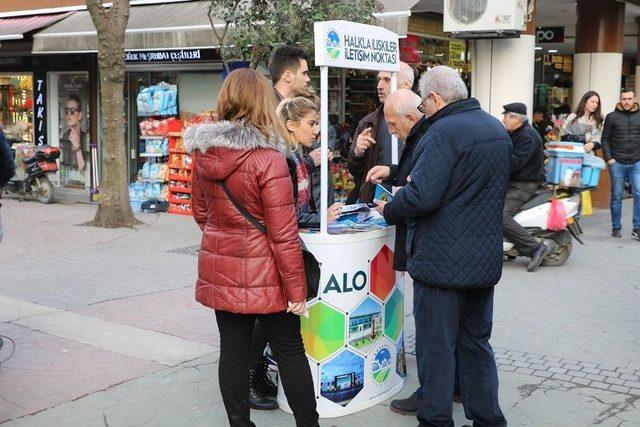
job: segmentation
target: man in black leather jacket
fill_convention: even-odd
[[[544,244],[537,241],[520,225],[513,218],[522,206],[536,194],[542,180],[543,150],[542,139],[536,130],[529,124],[527,116],[526,105],[521,103],[511,103],[503,106],[503,123],[509,133],[513,146],[513,151],[511,157],[511,169],[510,182],[507,193],[503,215],[504,235],[507,240],[514,244],[519,253],[532,258],[526,269],[531,272],[536,270],[542,262],[549,249]]]

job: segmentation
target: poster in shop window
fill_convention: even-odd
[[[84,188],[88,183],[90,167],[89,114],[89,78],[87,73],[79,73],[75,74],[60,74],[58,82],[60,145],[61,154],[60,158],[61,182],[62,186]]]

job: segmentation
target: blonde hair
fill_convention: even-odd
[[[256,127],[265,137],[267,141],[277,147],[282,139],[288,137],[288,132],[275,113],[275,97],[272,87],[264,75],[252,69],[244,68],[232,71],[225,80],[221,89],[218,99],[217,115],[220,120],[235,121],[243,121]]]
[[[318,108],[315,102],[305,96],[298,96],[293,98],[288,98],[281,101],[276,110],[278,116],[282,124],[287,131],[288,141],[292,148],[296,151],[299,147],[299,144],[288,130],[286,126],[287,121],[299,122],[310,112],[318,112]]]

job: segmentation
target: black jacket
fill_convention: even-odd
[[[407,183],[407,179],[414,165],[414,160],[413,155],[415,151],[417,143],[428,128],[430,122],[424,117],[414,125],[406,139],[404,149],[398,165],[389,165],[391,172],[390,177],[386,182],[393,187],[404,187]],[[399,271],[406,271],[407,258],[406,247],[407,226],[404,218],[392,214],[394,213],[385,211],[385,219],[388,224],[396,226],[395,244],[393,266],[394,270]]]
[[[432,123],[419,141],[414,152],[415,165],[410,173],[411,179],[385,207],[385,218],[391,215],[406,218],[408,229],[407,240],[408,272],[417,283],[428,286],[453,289],[467,289],[489,287],[497,284],[502,274],[503,230],[502,215],[509,178],[509,167],[512,145],[503,124],[482,110],[476,99],[466,99],[449,104],[435,114]]]
[[[510,180],[513,182],[542,182],[542,170],[544,158],[543,149],[543,143],[541,138],[537,131],[526,121],[522,126],[509,135],[513,146],[513,150],[511,156],[511,171]]]
[[[358,136],[367,128],[371,128],[373,137],[375,140],[381,122],[385,120],[383,111],[384,103],[373,112],[364,117],[359,123],[354,135],[353,140],[348,159],[348,169],[354,179],[355,187],[350,193],[347,199],[347,204],[355,203],[358,199],[361,202],[372,202],[375,191],[375,185],[366,181],[366,176],[369,170],[374,166],[384,164],[382,150],[391,150],[391,147],[386,144],[379,141],[366,151],[362,157],[355,156],[355,149]]]
[[[618,162],[625,164],[631,164],[640,161],[640,108],[636,103],[631,111],[625,111],[619,103],[615,111],[607,115],[605,121],[601,140],[602,144],[604,159],[607,161],[614,159]]]
[[[309,182],[312,198],[310,201],[310,212],[304,212],[297,210],[298,227],[306,229],[319,229],[321,220],[319,209],[321,205],[320,182],[320,167],[315,167],[313,160],[309,165],[308,161],[309,155],[300,156],[302,161],[309,171]],[[289,155],[286,160],[293,183],[294,203],[298,201],[298,181],[295,161]],[[332,182],[331,176],[329,173],[328,192],[328,203],[327,208],[331,206],[335,201],[335,194]]]
[[[4,187],[9,180],[14,176],[15,170],[15,164],[13,156],[7,140],[2,130],[0,128],[0,188]],[[1,197],[1,190],[0,195]]]

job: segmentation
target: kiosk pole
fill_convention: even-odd
[[[321,152],[321,171],[320,184],[321,190],[320,213],[320,231],[321,235],[327,235],[328,219],[328,208],[327,204],[328,198],[328,113],[328,66],[321,66],[320,69],[320,112]]]
[[[392,164],[396,166],[399,162],[399,157],[398,138],[394,133],[391,137],[392,151]],[[390,93],[397,91],[397,73],[393,72],[391,75],[391,86]]]

